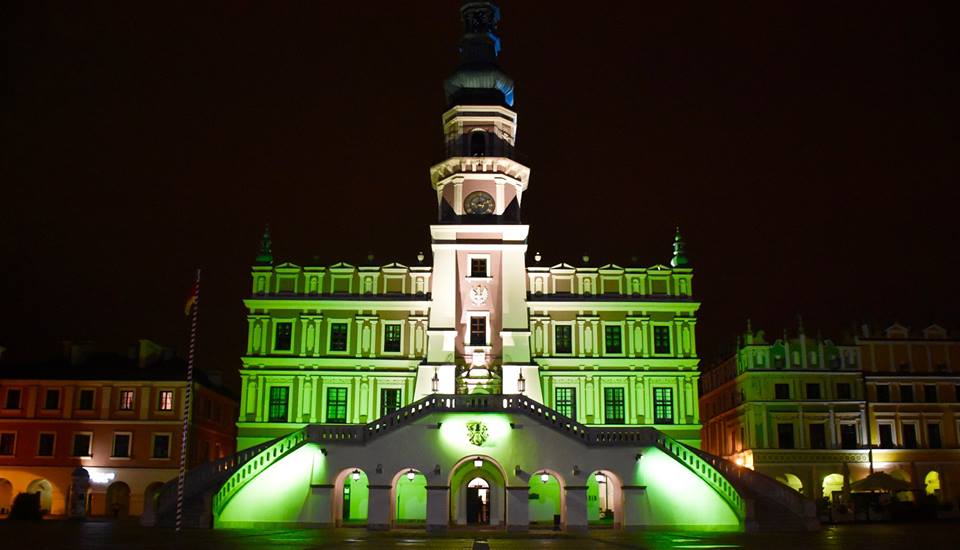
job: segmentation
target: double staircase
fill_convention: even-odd
[[[219,515],[233,496],[260,473],[281,459],[307,443],[354,445],[362,446],[434,412],[498,412],[524,415],[564,436],[592,447],[656,447],[682,464],[705,482],[731,507],[746,530],[812,530],[820,528],[814,503],[790,488],[768,477],[701,450],[685,445],[650,427],[604,427],[586,426],[522,395],[450,395],[432,394],[365,425],[334,425],[312,424],[279,438],[244,450],[218,461],[205,464],[189,472],[186,478],[183,520],[186,527],[211,527],[214,516]],[[162,487],[157,500],[155,525],[172,526],[176,520],[177,481],[173,480]]]

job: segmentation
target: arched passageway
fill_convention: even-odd
[[[408,468],[397,473],[392,480],[393,496],[394,522],[400,524],[419,524],[425,522],[427,507],[427,479],[422,473],[412,468]]]
[[[0,478],[0,515],[4,515],[9,514],[13,498],[13,488],[12,484],[9,480]]]
[[[367,522],[369,503],[369,483],[367,475],[364,471],[358,468],[349,468],[342,471],[337,475],[334,487],[336,498],[334,510],[336,525],[363,524]]]
[[[933,496],[940,500],[941,500],[941,485],[940,476],[937,471],[929,471],[925,477],[924,488],[925,486],[925,494],[929,496]]]
[[[142,516],[144,521],[153,522],[157,508],[157,502],[159,497],[159,493],[164,484],[161,482],[155,482],[148,485],[144,491],[143,508]]]
[[[488,457],[477,456],[463,459],[452,469],[450,480],[450,517],[452,522],[458,525],[503,525],[505,521],[505,474],[500,465]]]
[[[118,518],[125,518],[129,516],[130,504],[130,488],[125,482],[114,482],[107,488],[107,503],[106,514],[111,517]]]
[[[785,473],[776,477],[777,481],[778,481],[790,487],[799,493],[803,494],[803,485],[801,481],[798,476],[789,473]],[[842,477],[841,479],[841,489],[842,487]]]
[[[51,483],[45,479],[38,479],[31,482],[27,487],[27,493],[31,494],[40,493],[40,508],[42,514],[49,514],[52,508],[53,496],[53,489]]]
[[[826,498],[831,502],[833,501],[834,493],[843,491],[844,479],[842,475],[837,473],[825,475],[822,484],[822,496]]]
[[[551,526],[562,521],[562,501],[563,491],[558,476],[545,470],[541,470],[531,476],[528,485],[529,489],[528,496],[529,505],[528,510],[529,521],[532,525],[541,526]]]
[[[587,480],[587,518],[590,523],[599,525],[619,523],[622,517],[622,498],[621,485],[619,479],[609,471],[600,470],[590,474]]]

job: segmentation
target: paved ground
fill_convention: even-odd
[[[443,536],[428,536],[418,530],[401,530],[384,533],[369,533],[362,529],[256,530],[189,530],[178,534],[166,529],[143,528],[134,523],[49,521],[34,523],[0,521],[0,548],[33,550],[88,549],[124,550],[133,549],[153,550],[191,548],[210,550],[286,550],[316,548],[377,549],[400,548],[413,550],[428,549],[498,550],[502,549],[543,550],[553,549],[576,550],[595,548],[615,550],[622,548],[665,549],[669,548],[698,550],[747,548],[784,550],[811,549],[927,550],[958,547],[958,530],[960,523],[948,522],[917,524],[883,524],[828,527],[817,533],[768,533],[754,534],[680,533],[664,531],[629,532],[609,529],[596,530],[581,536],[560,534],[546,531],[523,534],[509,534],[497,531],[453,531]]]

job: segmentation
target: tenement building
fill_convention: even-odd
[[[138,357],[132,360],[107,354],[85,353],[75,345],[64,359],[50,362],[0,365],[0,516],[9,513],[14,498],[21,493],[39,493],[42,512],[57,515],[125,517],[149,512],[160,487],[177,476],[181,447],[186,370],[183,361],[156,352],[160,348],[147,341],[140,341]],[[200,372],[193,387],[194,411],[191,418],[188,463],[192,468],[232,455],[235,450],[237,400]]]
[[[739,529],[756,524],[754,500],[767,498],[726,469],[736,467],[699,451],[697,324],[693,277],[679,233],[664,242],[665,262],[641,267],[598,262],[549,262],[529,250],[521,205],[531,200],[531,170],[515,157],[518,122],[512,80],[498,68],[500,8],[486,0],[461,3],[460,67],[445,81],[447,108],[441,118],[446,157],[428,170],[437,208],[436,222],[429,226],[432,251],[406,263],[304,265],[275,261],[267,234],[251,274],[246,353],[243,357],[237,455],[223,462],[224,472],[195,474],[187,482],[210,487],[209,516],[216,526],[361,524],[376,529],[409,523],[440,531],[451,525],[489,525],[521,530],[538,524],[585,530],[591,524]],[[787,491],[782,498],[803,524],[803,500]],[[781,488],[776,482],[754,475],[754,486]],[[161,516],[173,507],[172,501],[160,499]]]
[[[919,331],[895,324],[879,332],[864,326],[858,335],[841,344],[800,333],[772,340],[749,326],[735,355],[705,370],[701,380],[700,408],[703,419],[703,449],[775,478],[810,498],[848,501],[851,485],[877,471],[909,484],[909,489],[896,492],[899,500],[916,500],[930,495],[944,504],[955,504],[960,497],[960,342],[936,324]]]

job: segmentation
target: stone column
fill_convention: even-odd
[[[367,530],[390,530],[391,492],[391,485],[368,485],[369,496],[368,505],[368,517]]]
[[[529,486],[514,486],[512,487],[506,487],[506,500],[507,498],[506,515],[507,531],[527,531],[529,528]]]
[[[625,486],[621,488],[623,496],[623,505],[624,509],[621,514],[621,524],[627,529],[637,529],[646,526],[648,522],[647,515],[647,508],[649,504],[647,499],[645,486]]]
[[[564,495],[566,508],[566,516],[564,524],[565,531],[586,531],[588,527],[587,504],[587,486],[566,486]]]
[[[426,487],[427,493],[427,507],[426,528],[427,532],[436,533],[441,533],[446,532],[449,522],[449,510],[450,490],[449,486],[429,485]]]

